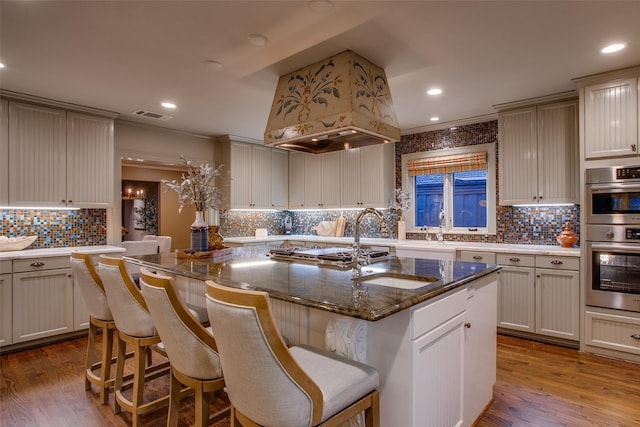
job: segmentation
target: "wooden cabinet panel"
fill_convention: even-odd
[[[321,193],[322,191],[321,207],[324,209],[340,208],[341,198],[341,189],[342,185],[341,172],[341,153],[338,151],[334,152],[328,153],[322,155],[322,172]]]
[[[8,155],[9,151],[8,132],[8,101],[0,98],[0,206],[7,206],[9,202],[9,159]]]
[[[271,198],[271,181],[272,177],[271,168],[271,148],[257,145],[251,146],[251,187],[250,192],[253,208],[269,209],[272,207]]]
[[[308,155],[300,152],[289,152],[289,209],[299,209],[305,207],[305,160]]]
[[[535,333],[535,269],[528,267],[516,267],[504,266],[499,272],[498,291],[498,326],[510,329]]]
[[[289,154],[286,150],[273,149],[271,152],[271,207],[274,209],[288,209],[289,187]]]
[[[572,340],[579,340],[579,271],[542,269],[536,268],[536,333]]]
[[[637,155],[638,139],[638,95],[637,78],[625,78],[610,82],[584,87],[584,125],[585,133],[584,137],[585,147],[584,155],[586,159]]]
[[[0,274],[0,346],[8,345],[13,343],[12,338],[12,274]]]
[[[35,339],[42,338],[74,331],[73,284],[72,273],[71,269],[58,269],[35,272],[13,274],[13,342],[18,343]]]
[[[316,208],[321,208],[322,198],[322,155],[312,155],[310,154],[305,156],[304,185],[305,203],[304,201],[305,208],[309,209]]]
[[[251,146],[248,144],[231,142],[231,169],[230,173],[231,179],[231,207],[240,209],[245,208],[250,208],[252,203],[251,194]]]
[[[342,207],[361,207],[361,197],[360,193],[361,187],[361,172],[360,149],[352,149],[341,152],[341,166],[342,186],[341,203]]]
[[[73,113],[67,113],[67,179],[67,204],[76,207],[110,207],[114,192],[114,154],[113,131],[113,120],[88,115]]]
[[[590,311],[585,311],[585,344],[597,347],[640,355],[640,318],[628,316],[620,314],[612,314]]]
[[[39,206],[43,204],[62,207],[66,206],[66,113],[60,110],[15,102],[10,102],[9,109],[9,187],[10,204],[18,206]]]

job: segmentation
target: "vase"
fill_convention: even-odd
[[[556,237],[556,241],[564,248],[571,248],[578,242],[579,238],[576,233],[571,230],[571,222],[567,222],[563,231]]]
[[[196,211],[196,216],[195,220],[191,225],[191,249],[196,252],[203,252],[208,250],[208,225],[204,219],[204,211]]]
[[[406,221],[402,220],[398,220],[397,224],[398,234],[398,240],[405,240],[406,238]]]
[[[208,234],[208,246],[210,250],[221,249],[225,247],[224,242],[224,237],[220,233],[220,225],[209,225]]]

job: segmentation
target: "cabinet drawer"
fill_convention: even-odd
[[[12,271],[12,262],[9,260],[3,260],[1,261],[0,262],[0,274],[11,273]]]
[[[66,256],[60,257],[49,257],[13,260],[13,273],[38,271],[54,269],[70,268],[70,257]]]
[[[498,253],[496,256],[496,263],[505,266],[514,266],[531,267],[535,267],[535,255],[517,254],[510,254]]]
[[[496,264],[496,254],[492,252],[474,251],[460,251],[460,260],[463,261],[492,264]]]
[[[565,270],[579,270],[579,257],[553,256],[549,256],[537,255],[536,258],[536,267],[543,268],[547,268]]]
[[[585,313],[586,333],[585,340],[588,345],[636,354],[640,354],[640,318],[587,311]]]
[[[415,339],[441,325],[457,315],[466,311],[467,299],[467,293],[466,289],[462,289],[453,294],[442,299],[413,310],[412,315],[412,325],[411,338]]]

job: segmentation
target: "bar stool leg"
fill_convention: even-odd
[[[100,395],[101,403],[105,405],[108,401],[109,391],[113,382],[110,378],[113,347],[113,330],[106,322],[103,327],[103,332],[102,336],[103,342],[102,348],[101,371],[101,376],[100,376],[102,387],[101,385]]]
[[[85,390],[91,390],[91,383],[88,374],[91,370],[93,365],[97,360],[95,352],[95,346],[97,331],[97,327],[91,320],[90,318],[87,349],[85,367]]]
[[[126,343],[119,335],[118,338],[117,364],[116,365],[115,389],[114,408],[114,414],[119,414],[121,411],[121,406],[118,400],[118,396],[122,393],[123,387],[123,383],[124,367],[126,356]]]

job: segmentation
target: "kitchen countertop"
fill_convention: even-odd
[[[469,283],[476,279],[499,270],[501,266],[457,261],[444,261],[408,258],[394,258],[362,267],[362,277],[357,280],[352,279],[352,270],[318,266],[309,264],[270,260],[266,255],[268,247],[233,248],[232,254],[221,258],[195,259],[177,259],[174,253],[125,257],[128,261],[174,274],[204,281],[210,279],[227,286],[267,291],[272,298],[278,299],[369,321],[375,321]],[[362,281],[389,273],[416,280],[424,280],[426,285],[414,290],[401,289],[376,285],[363,285]],[[433,277],[433,283],[426,280]]]
[[[561,246],[547,245],[512,244],[446,241],[442,242],[422,240],[405,240],[378,238],[361,238],[361,245],[380,245],[410,249],[418,249],[454,252],[458,250],[485,251],[500,253],[513,253],[538,255],[569,256],[580,257],[580,247],[568,248],[562,248]],[[244,244],[277,242],[291,240],[297,241],[301,240],[320,243],[353,244],[353,237],[326,237],[310,235],[272,235],[265,237],[225,237],[225,242]]]
[[[18,251],[12,251],[0,252],[0,260],[8,260],[32,258],[54,257],[61,256],[70,256],[71,252],[76,251],[92,254],[99,253],[125,253],[125,248],[117,246],[101,245],[89,246],[65,247],[53,248],[31,249],[26,249]]]

